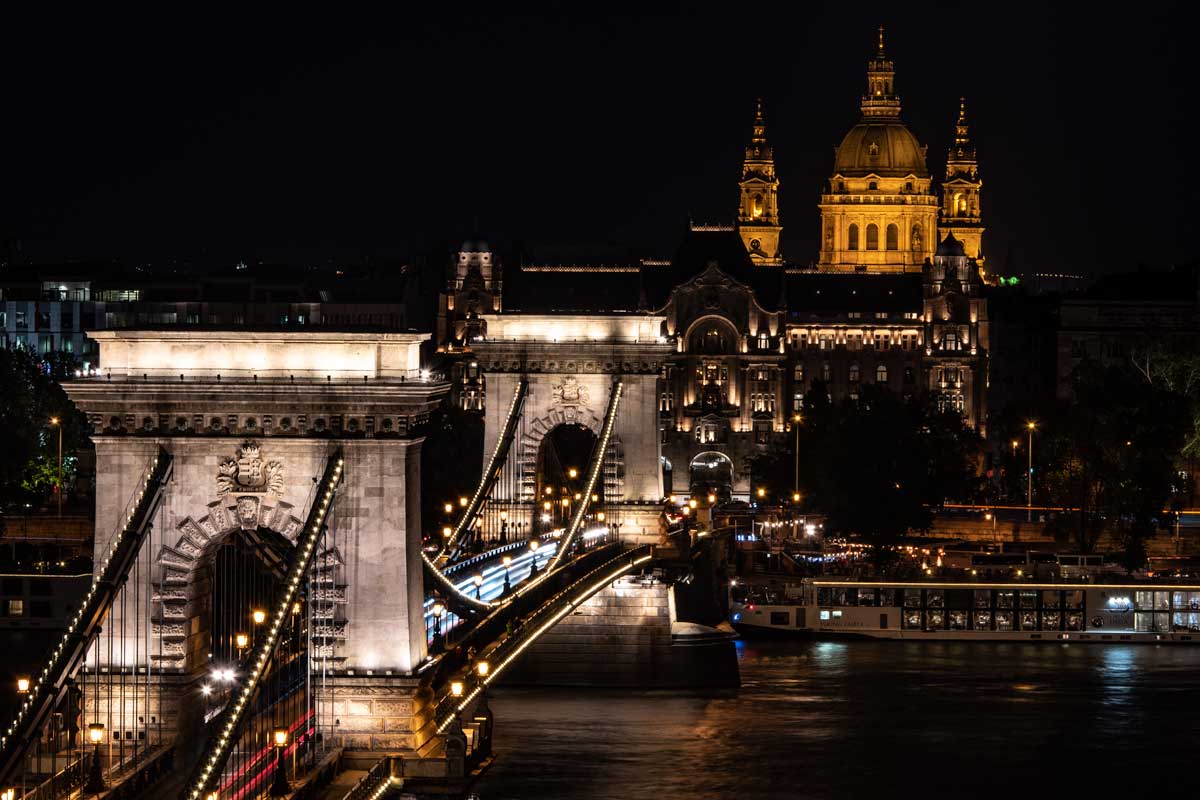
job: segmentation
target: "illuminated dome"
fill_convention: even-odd
[[[929,174],[925,163],[924,150],[919,144],[916,138],[899,119],[879,119],[865,118],[848,132],[836,152],[834,173],[849,177],[861,177],[872,174],[884,177],[904,177],[908,175],[924,178]]]

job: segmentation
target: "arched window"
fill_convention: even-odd
[[[757,343],[758,349],[763,350],[768,349],[770,345],[769,337],[766,332],[761,332],[758,334]]]
[[[954,195],[954,206],[956,214],[960,216],[965,216],[967,213],[967,200],[961,192]]]
[[[879,250],[878,233],[878,226],[872,223],[867,226],[866,233],[866,250]]]
[[[888,224],[886,231],[886,250],[898,250],[898,227],[894,224]]]
[[[876,383],[882,384],[886,384],[888,380],[888,371],[886,365],[877,365],[876,372]]]
[[[794,365],[794,381],[801,384],[804,380],[804,366],[801,362]]]
[[[849,368],[848,379],[851,384],[855,384],[859,382],[860,378],[860,369],[858,364],[851,364]]]
[[[752,215],[755,218],[761,218],[763,215],[763,197],[760,193],[753,196]]]
[[[912,228],[910,241],[912,252],[920,252],[922,249],[922,232],[920,224],[914,224]]]
[[[848,250],[855,251],[859,250],[859,227],[855,224],[850,224],[848,231]]]
[[[877,182],[871,181],[873,182],[869,182],[868,189],[872,191],[877,190],[878,188]]]

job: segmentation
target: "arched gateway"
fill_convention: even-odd
[[[537,466],[542,442],[558,425],[583,425],[598,435],[616,378],[622,382],[621,404],[603,468],[603,491],[606,507],[613,510],[623,538],[657,540],[657,520],[663,494],[657,384],[672,346],[661,335],[663,317],[645,313],[600,315],[542,315],[505,313],[485,316],[487,335],[470,343],[481,371],[486,377],[485,454],[491,453],[501,432],[514,390],[523,378],[529,385],[522,418],[504,468],[515,480],[498,482],[492,495],[493,506],[507,510],[509,520],[528,525],[537,511]]]
[[[419,469],[422,427],[448,387],[423,377],[418,353],[425,334],[102,331],[91,334],[99,341],[105,374],[69,383],[66,390],[91,421],[96,449],[96,555],[100,565],[160,447],[172,457],[174,472],[150,534],[138,555],[137,570],[150,587],[146,604],[115,602],[106,627],[127,637],[88,658],[99,672],[142,671],[178,687],[176,699],[186,699],[209,674],[219,622],[213,623],[214,556],[224,543],[247,540],[280,554],[294,542],[313,503],[316,485],[335,450],[345,457],[345,479],[330,510],[309,596],[324,609],[313,622],[313,656],[324,659],[338,686],[340,730],[363,747],[410,747],[411,733],[383,729],[382,718],[394,719],[412,708],[411,688],[398,681],[425,658]],[[173,726],[174,710],[164,705],[156,714]]]

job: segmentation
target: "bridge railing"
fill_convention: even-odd
[[[100,564],[92,585],[42,672],[30,680],[27,697],[0,739],[0,785],[11,785],[13,776],[22,766],[31,747],[41,740],[38,734],[59,702],[65,698],[87,656],[89,648],[98,635],[138,556],[172,471],[172,457],[161,448],[150,463],[141,486],[137,489],[131,507],[127,506],[120,530],[114,537]]]
[[[265,633],[255,643],[245,669],[246,680],[235,698],[216,719],[215,733],[205,746],[200,760],[186,784],[183,800],[202,800],[218,789],[227,760],[239,741],[239,727],[248,714],[254,710],[258,690],[279,642],[280,632],[289,616],[301,583],[312,562],[316,544],[324,529],[325,520],[342,477],[344,463],[340,450],[330,457],[301,532],[296,541],[290,566],[278,596],[280,602],[270,611],[270,624]]]
[[[492,616],[472,632],[482,641],[500,641],[486,654],[490,669],[484,678],[476,678],[473,687],[461,697],[455,697],[452,692],[443,693],[435,708],[433,716],[437,733],[443,733],[459,712],[471,704],[483,689],[500,675],[502,671],[534,641],[575,608],[608,584],[635,568],[645,565],[654,558],[654,546],[644,545],[603,560],[597,556],[612,554],[608,548],[591,553],[592,558],[585,562],[586,556],[572,563],[571,569],[557,573],[560,580],[568,577],[568,571],[578,578],[566,581],[549,597],[532,593],[528,594],[529,601],[539,601],[527,617],[519,617],[519,626],[501,638],[495,628],[486,625],[489,620],[499,620],[507,624],[521,609],[515,604]],[[464,662],[454,664],[447,663],[442,678],[448,678],[450,672],[462,668]]]

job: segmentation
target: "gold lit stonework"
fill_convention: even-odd
[[[778,210],[778,182],[773,159],[773,149],[766,142],[762,103],[761,98],[757,104],[751,143],[746,147],[742,179],[740,183],[740,203],[738,219],[738,232],[753,262],[758,265],[779,266],[782,262],[779,245],[781,228]]]
[[[868,88],[860,103],[862,118],[847,134],[836,151],[834,173],[819,205],[821,216],[821,248],[817,267],[824,272],[906,272],[919,270],[926,259],[933,256],[937,243],[938,202],[925,161],[926,150],[900,119],[900,101],[894,86],[894,64],[885,54],[881,27],[877,52],[868,64]]]
[[[979,176],[975,148],[969,136],[965,105],[965,98],[960,98],[960,107],[955,129],[954,143],[948,151],[939,228],[939,239],[944,239],[950,232],[962,244],[968,257],[974,258],[981,268],[985,265],[982,250],[982,235],[984,231],[980,202],[982,182]]]

